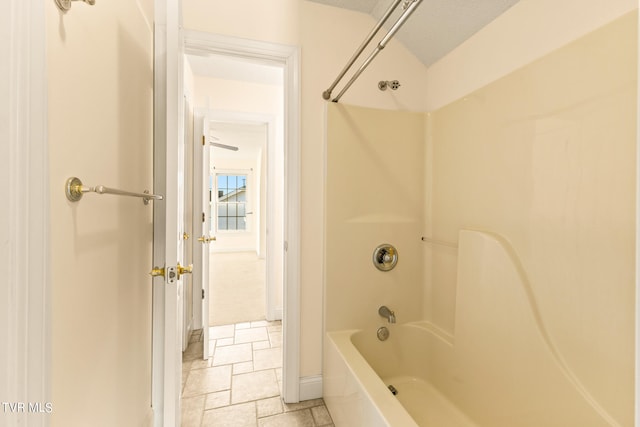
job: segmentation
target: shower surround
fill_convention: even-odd
[[[499,236],[512,250],[528,284],[528,299],[534,303],[534,315],[554,353],[587,395],[603,413],[602,426],[632,426],[634,417],[635,207],[637,84],[637,12],[632,12],[476,91],[440,109],[426,114],[379,110],[328,104],[325,269],[325,332],[330,333],[349,330],[374,330],[387,322],[376,314],[379,306],[386,305],[395,311],[398,324],[421,322],[456,343],[466,299],[460,292],[458,236],[462,229],[480,230]],[[398,249],[399,259],[396,269],[384,273],[371,266],[371,252],[380,243],[391,243]],[[456,395],[455,386],[439,390],[481,427],[484,417],[473,410],[475,404]],[[482,364],[460,367],[468,375],[486,376]],[[508,307],[516,303],[496,292],[495,307]],[[537,365],[522,365],[518,369],[536,372]],[[499,393],[510,394],[507,380]],[[495,358],[510,356],[503,348]],[[482,355],[492,361],[490,347]],[[495,339],[487,329],[487,344]]]

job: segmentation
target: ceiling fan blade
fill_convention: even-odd
[[[224,144],[220,143],[212,142],[210,140],[209,144],[212,146],[225,149],[234,151],[238,151],[239,149],[238,147]]]

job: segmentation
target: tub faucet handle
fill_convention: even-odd
[[[396,323],[395,313],[386,306],[381,306],[378,311],[379,315],[387,319],[389,323]]]

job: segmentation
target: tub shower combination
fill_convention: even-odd
[[[602,136],[621,128],[608,146],[636,147],[637,56],[637,13],[622,19],[540,60],[434,115],[337,105],[338,101],[419,4],[421,0],[396,0],[324,95],[327,105],[326,189],[325,292],[323,395],[336,427],[626,427],[633,423],[633,370],[630,353],[630,295],[624,281],[631,270],[618,273],[631,244],[624,236],[633,234],[635,221],[624,220],[612,206],[630,206],[636,191],[625,182],[603,180],[607,166],[615,170],[623,164],[623,155],[603,158]],[[379,242],[393,239],[402,251],[402,267],[388,274],[365,268],[364,249]],[[332,91],[400,2],[406,10],[336,97]],[[515,251],[502,236],[486,231],[459,230],[467,224],[484,224],[509,235],[514,228],[521,232],[522,249],[546,254],[523,253],[539,284],[535,292]],[[388,272],[399,262],[397,249],[383,244],[374,251],[373,262],[379,271]],[[459,229],[457,244],[432,241],[430,252],[422,251],[415,238],[423,233],[451,236]],[[610,237],[616,242],[605,245],[617,258],[602,260],[605,250],[589,250]],[[420,280],[425,264],[435,267],[428,284]],[[556,344],[544,320],[551,321],[566,356]],[[570,275],[601,273],[598,283]],[[545,302],[546,314],[537,306],[536,291]],[[593,51],[617,53],[603,60]],[[569,287],[555,288],[561,280],[573,280]],[[421,320],[426,308],[434,322]],[[571,222],[572,226],[557,238],[553,236]],[[583,267],[602,263],[602,271]],[[498,177],[514,184],[498,186]],[[619,199],[607,197],[613,187]],[[596,205],[597,194],[608,195]],[[580,352],[595,349],[583,359]],[[568,262],[568,269],[553,268]],[[458,251],[450,256],[451,245]]]
[[[451,335],[426,322],[402,323],[402,315],[385,306],[370,315],[378,317],[388,331],[386,338],[381,340],[379,329],[327,331],[324,348],[324,398],[336,425],[340,427],[514,427],[619,426],[617,422],[597,403],[563,360],[547,333],[521,265],[507,242],[497,235],[485,232],[462,230],[459,235],[458,258],[458,286],[456,304],[455,335]]]

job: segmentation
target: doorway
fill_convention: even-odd
[[[262,320],[281,320],[282,306],[282,258],[273,248],[282,247],[282,190],[283,162],[279,143],[273,138],[269,138],[269,128],[275,125],[277,114],[269,122],[251,121],[247,119],[257,118],[256,113],[234,113],[240,121],[216,120],[216,113],[212,112],[209,126],[210,164],[205,179],[209,194],[209,235],[217,237],[210,246],[209,303],[209,326],[216,326]],[[274,112],[281,103],[282,87],[279,83],[266,92],[266,100],[275,105]],[[233,96],[242,96],[243,89],[239,89]],[[221,83],[227,86],[231,83],[222,79]],[[275,156],[268,156],[269,151],[275,151]],[[255,105],[256,98],[248,103]]]
[[[264,212],[273,212],[273,208],[280,207],[282,215],[260,215],[260,222],[266,216],[271,222],[275,217],[281,220],[280,230],[276,230],[273,225],[265,224],[265,252],[266,256],[279,256],[281,260],[273,262],[268,259],[265,265],[267,283],[273,275],[271,269],[275,264],[281,266],[279,279],[272,282],[281,284],[279,288],[280,305],[270,285],[266,285],[266,319],[282,318],[282,349],[283,359],[282,382],[282,398],[289,403],[299,401],[300,378],[299,373],[299,336],[300,332],[299,289],[300,240],[299,225],[300,197],[299,192],[300,162],[299,49],[294,47],[256,41],[252,41],[193,31],[184,31],[184,53],[209,64],[212,57],[217,56],[217,60],[236,67],[221,67],[218,61],[218,72],[227,71],[225,83],[217,86],[213,93],[200,103],[197,92],[192,90],[194,106],[206,105],[206,123],[267,123],[268,137],[266,165],[269,173],[279,179],[267,179],[267,184],[270,188],[278,182],[281,189],[280,200],[273,201],[273,197],[266,197]],[[251,82],[251,78],[268,78],[270,69],[278,70],[281,78],[279,114],[273,114],[264,105],[252,110],[241,107],[240,103],[249,99],[255,100],[260,89],[266,86],[265,82]],[[206,323],[204,309],[209,304],[198,304],[200,289],[194,289],[194,318],[198,319],[199,305],[201,318],[193,323],[202,325]],[[189,91],[189,77],[192,72],[185,67],[185,89]],[[261,70],[245,74],[242,70],[250,66],[256,67]],[[250,92],[245,96],[238,96],[238,88]],[[221,105],[215,103],[226,97],[229,103]],[[216,238],[211,245],[215,248],[218,235],[207,237]],[[270,238],[279,234],[280,239]],[[217,79],[225,80],[223,75]],[[203,328],[205,334],[209,328]],[[236,84],[228,83],[235,80]]]

